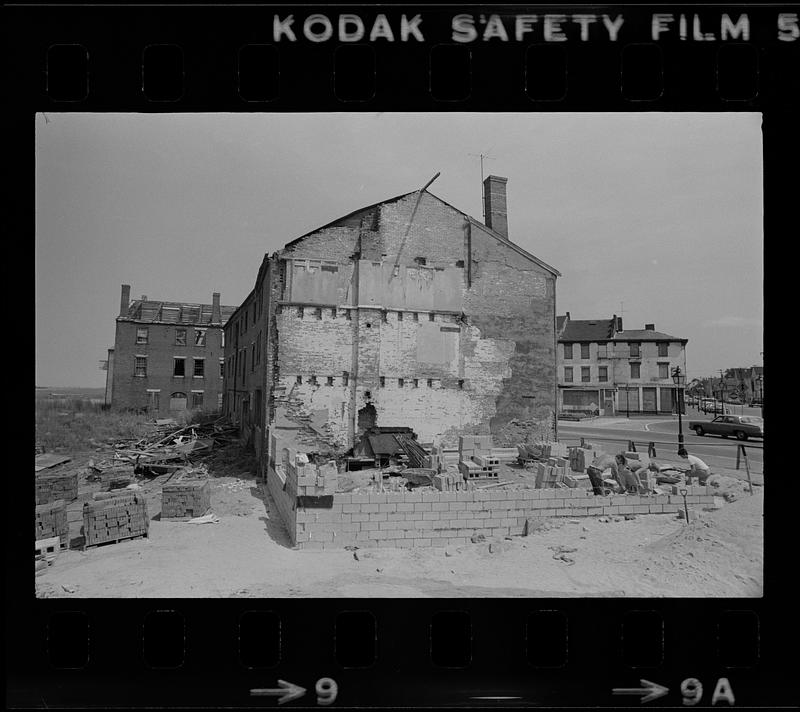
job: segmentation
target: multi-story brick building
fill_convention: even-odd
[[[116,320],[115,347],[108,351],[106,387],[106,403],[113,407],[143,409],[163,415],[189,409],[213,410],[221,407],[222,387],[223,325],[236,307],[220,306],[220,295],[214,292],[211,304],[202,304],[149,300],[147,296],[131,301],[129,285],[122,285],[119,315]]]
[[[646,324],[643,330],[623,330],[621,317],[614,316],[610,319],[586,320],[572,320],[568,314],[557,317],[559,408],[561,413],[579,412],[605,415],[635,413],[669,413],[673,411],[675,398],[675,386],[671,376],[676,365],[686,375],[686,361],[685,348],[688,340],[657,332],[654,324]]]
[[[506,179],[491,176],[485,180],[486,225],[422,189],[362,208],[292,241],[263,261],[253,290],[225,325],[225,409],[252,438],[258,454],[264,453],[269,441],[288,443],[298,451],[326,455],[344,455],[370,426],[411,427],[421,442],[456,443],[459,432],[496,433],[509,419],[531,421],[542,437],[554,436],[556,399],[555,294],[557,271],[509,240],[506,207]]]

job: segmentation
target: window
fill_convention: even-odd
[[[564,381],[567,382],[573,382],[573,367],[564,367]]]
[[[669,346],[668,342],[660,342],[657,344],[658,348],[658,357],[668,357],[668,346]]]
[[[669,363],[658,363],[658,375],[659,379],[665,379],[670,378],[669,369]]]
[[[334,384],[334,380],[332,376],[328,376],[330,377],[327,377],[327,385],[329,386],[333,386]]]
[[[225,346],[225,332],[223,329],[221,332],[221,347],[224,348]]]
[[[413,321],[419,321],[419,314],[416,312],[414,312],[413,315]]]
[[[206,329],[197,329],[197,327],[194,331],[195,339],[195,346],[206,346]]]
[[[420,266],[426,265],[427,261],[425,257],[415,257],[414,260],[417,265],[422,265]]]
[[[185,377],[185,358],[181,357],[175,357],[173,363],[173,377]]]
[[[192,409],[199,409],[203,407],[203,391],[191,391],[191,405]]]
[[[322,320],[322,308],[318,306],[315,310],[315,316],[317,320]]]
[[[255,343],[254,343],[252,344],[251,345],[251,371],[252,373],[255,369]]]
[[[630,363],[630,375],[631,379],[640,379],[640,363]]]
[[[590,351],[589,346],[591,346],[587,343],[583,343],[580,345],[581,351],[581,359],[586,359],[590,358]]]
[[[186,346],[186,340],[187,330],[184,328],[176,328],[175,335],[175,345],[180,346]]]
[[[456,267],[458,268],[462,268],[466,265],[465,264],[464,260],[457,260],[455,264]]]
[[[598,358],[605,358],[609,356],[608,346],[606,343],[598,344]]]
[[[581,367],[581,381],[584,382],[588,382],[591,380],[590,377],[590,367]]]
[[[302,376],[300,375],[299,374],[296,378],[296,383],[298,384],[302,384]]]
[[[344,371],[342,376],[343,386],[348,386],[349,384],[349,372]]]
[[[380,383],[380,386],[383,387],[385,386],[385,377],[381,376],[379,379]]]
[[[458,381],[458,387],[459,389],[463,389],[464,384],[464,380],[460,379]]]
[[[433,385],[433,379],[427,379],[427,385],[428,387],[432,387]]]
[[[598,370],[598,380],[602,382],[608,382],[608,366],[600,366]]]
[[[564,343],[563,348],[564,346],[564,359],[567,359],[571,360],[573,357],[573,343]]]
[[[204,364],[205,360],[202,358],[193,358],[193,376],[197,378],[204,378]]]
[[[630,358],[636,358],[640,357],[640,344],[637,342],[629,343],[630,353]]]
[[[219,361],[220,373],[220,378],[224,377],[224,370],[225,368],[224,359],[220,359]]]
[[[218,410],[222,410],[223,406],[223,393],[219,392],[217,398],[217,408]]]
[[[413,386],[414,388],[418,388],[419,384],[419,380],[415,378],[414,380],[413,378]]]
[[[134,377],[147,377],[147,356],[135,356],[135,360]]]
[[[433,313],[429,313],[429,321],[433,322],[435,319],[435,314]]]
[[[136,344],[148,344],[148,328],[137,328],[136,333]]]
[[[404,386],[404,379],[402,378],[398,378],[398,386],[401,388],[405,387]]]
[[[381,314],[381,319],[383,323],[387,323],[388,321],[388,312],[386,311],[382,311]]]
[[[317,377],[314,375],[313,375],[308,378],[308,383],[312,384],[313,385],[318,385]]]

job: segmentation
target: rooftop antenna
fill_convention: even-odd
[[[481,197],[483,220],[485,224],[486,218],[485,198],[484,175],[484,160],[495,160],[495,158],[488,156],[493,148],[493,147],[484,152],[477,154],[471,153],[467,154],[474,157],[479,157],[480,161],[481,179]]]

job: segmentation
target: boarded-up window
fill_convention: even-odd
[[[202,391],[192,391],[191,395],[192,397],[192,403],[191,407],[194,409],[199,409],[203,407],[203,397],[204,395]]]
[[[639,412],[639,393],[638,389],[630,389],[620,388],[618,392],[618,411],[635,412]]]
[[[640,363],[630,363],[630,379],[640,379]]]
[[[636,358],[640,357],[640,343],[636,342],[629,343],[630,355],[631,358]]]
[[[658,357],[668,357],[668,342],[658,342]]]
[[[181,346],[185,346],[186,342],[187,330],[184,328],[176,328],[175,335],[175,345]]]
[[[660,405],[659,410],[662,412],[672,412],[674,407],[674,388],[660,388]]]
[[[136,344],[148,344],[148,328],[137,328],[136,333]]]
[[[661,379],[665,379],[670,377],[669,372],[669,363],[658,363],[658,377]]]

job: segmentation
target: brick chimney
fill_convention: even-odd
[[[654,331],[655,331],[655,324],[645,324],[645,330]]]
[[[212,323],[217,323],[221,322],[220,295],[221,294],[216,292],[212,294],[212,314],[211,319]]]
[[[619,332],[623,331],[623,327],[622,318],[621,316],[617,316],[616,319],[616,331]]]
[[[128,311],[130,304],[130,292],[131,288],[130,285],[122,284],[121,287],[121,292],[120,307],[119,316],[127,316]]]
[[[508,240],[507,202],[506,191],[507,178],[490,175],[484,181],[484,199],[485,219],[486,225]]]

